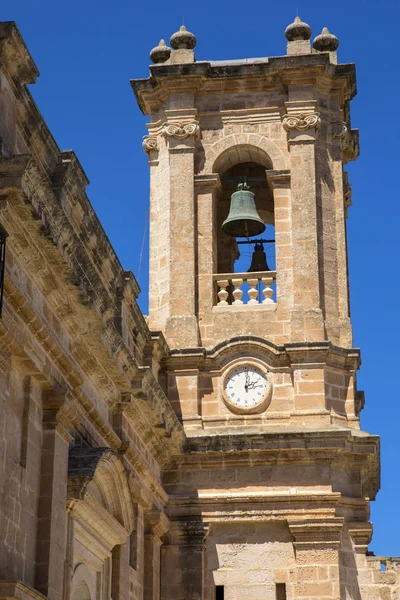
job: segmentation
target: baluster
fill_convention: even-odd
[[[228,305],[227,299],[229,295],[228,291],[225,289],[229,286],[229,281],[227,280],[217,280],[217,285],[219,289],[218,293],[217,294],[219,299],[218,306],[227,305]]]
[[[272,299],[273,291],[274,290],[270,287],[273,281],[273,277],[262,277],[262,282],[265,286],[262,292],[264,296],[264,300],[263,300],[262,304],[266,304],[275,303]]]
[[[235,305],[239,305],[243,304],[242,300],[241,299],[243,295],[243,291],[240,289],[243,283],[243,278],[234,278],[236,279],[232,279],[232,284],[233,284],[235,288],[232,294],[235,299],[233,303]]]
[[[249,284],[250,288],[248,291],[248,295],[250,299],[248,303],[249,304],[259,304],[258,299],[258,291],[257,287],[259,280],[259,278],[249,278],[248,277],[247,282]]]

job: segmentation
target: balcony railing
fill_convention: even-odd
[[[276,278],[276,271],[269,271],[265,272],[218,274],[212,275],[217,288],[217,307],[223,307],[234,306],[253,307],[256,305],[265,307],[269,306],[272,308],[275,304],[273,297],[274,291],[271,286]]]

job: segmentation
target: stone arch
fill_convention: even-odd
[[[213,144],[206,154],[205,172],[219,173],[236,164],[249,161],[258,163],[264,165],[266,169],[282,170],[289,168],[289,161],[277,144],[268,138],[258,134],[231,134]]]
[[[81,563],[76,566],[72,579],[71,586],[71,600],[92,600],[95,596],[94,587],[91,575],[89,569],[83,564]]]
[[[279,346],[264,338],[253,336],[238,336],[224,341],[218,344],[213,348],[207,351],[207,357],[213,360],[221,367],[228,364],[232,361],[247,356],[257,357],[267,361],[272,366],[289,366],[290,362],[284,346]]]
[[[80,499],[84,500],[87,495],[94,496],[120,524],[130,535],[134,527],[134,513],[127,475],[121,460],[116,452],[109,448],[91,448],[75,447],[70,450],[68,469],[68,500]]]

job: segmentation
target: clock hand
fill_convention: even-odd
[[[248,392],[248,390],[250,383],[249,376],[247,370],[245,372],[245,387],[244,385],[246,393]]]

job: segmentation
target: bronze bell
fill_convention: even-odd
[[[222,224],[222,229],[227,235],[235,237],[252,237],[258,235],[264,231],[266,227],[264,223],[258,214],[255,203],[255,197],[246,183],[239,183],[237,191],[232,194],[231,199],[230,211],[228,216]]]
[[[247,272],[258,272],[271,271],[267,263],[266,254],[264,250],[263,242],[256,242],[252,258],[251,265]]]

